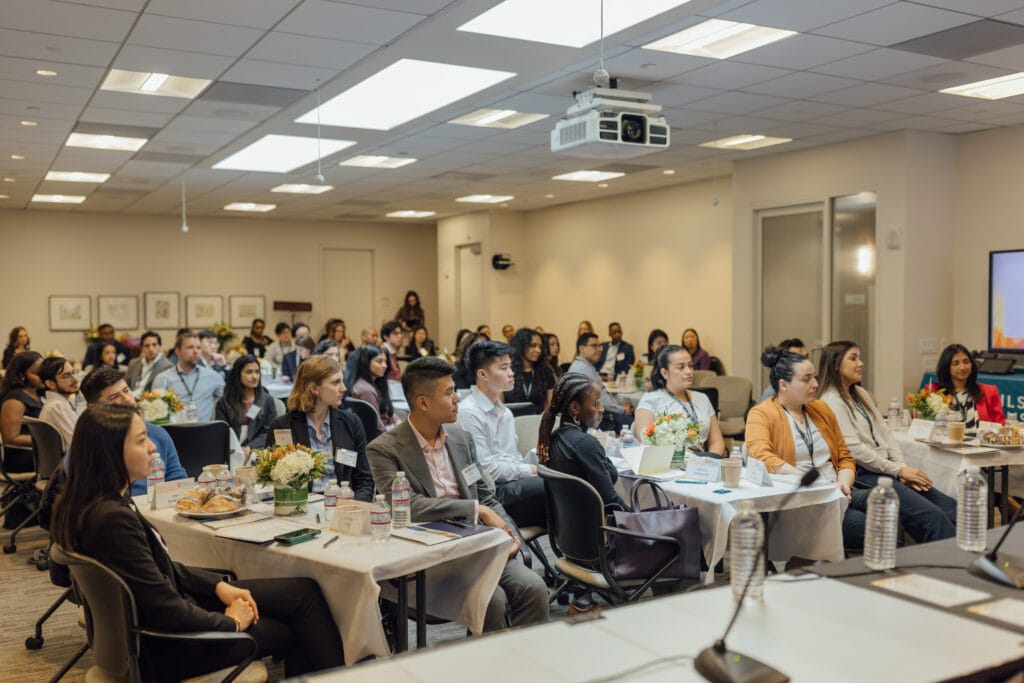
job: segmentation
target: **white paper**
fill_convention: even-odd
[[[978,615],[1005,622],[1017,627],[1024,627],[1024,600],[1012,598],[1005,598],[998,600],[968,607],[968,611]]]
[[[250,511],[244,514],[232,517],[228,517],[223,519],[202,521],[203,526],[217,530],[218,529],[244,524],[248,524],[270,518],[268,514]]]
[[[217,530],[215,534],[217,537],[262,544],[272,542],[275,536],[295,531],[309,525],[302,521],[294,521],[278,517],[264,519],[250,524],[235,525]]]
[[[335,461],[344,466],[355,467],[357,463],[357,459],[358,455],[357,452],[349,449],[337,448],[335,454]]]
[[[182,497],[184,493],[194,485],[194,478],[187,478],[185,479],[160,482],[155,485],[151,509],[159,509],[173,506]]]
[[[720,460],[706,456],[687,455],[686,460],[685,478],[690,479],[709,482],[717,482],[721,480],[721,469]]]
[[[284,446],[293,444],[291,429],[273,429],[275,444]]]
[[[438,532],[414,525],[410,525],[409,527],[396,529],[392,528],[392,536],[416,542],[425,545],[434,545],[454,540],[460,537],[456,534],[452,534],[445,532]]]
[[[930,440],[931,433],[935,422],[922,419],[913,419],[908,431],[909,438],[913,440]]]
[[[871,582],[874,586],[944,607],[949,607],[982,600],[992,596],[988,593],[919,574],[907,574],[900,576],[881,579]]]
[[[742,479],[747,481],[757,486],[773,487],[774,483],[770,475],[767,471],[766,465],[761,461],[752,457],[747,457],[747,465],[742,474]]]
[[[246,413],[246,417],[253,420],[260,414],[261,410],[260,406],[254,403],[249,408]]]

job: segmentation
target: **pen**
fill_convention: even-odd
[[[680,479],[676,479],[674,483],[687,484],[706,484],[709,482],[702,481],[690,480]]]
[[[316,514],[316,522],[318,525],[321,524],[321,519],[319,514]]]
[[[334,542],[338,540],[339,536],[335,535],[335,536],[331,538],[324,543],[323,548],[325,548],[332,544]]]

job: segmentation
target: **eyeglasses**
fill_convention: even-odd
[[[584,346],[587,348],[600,348],[602,344],[598,343],[589,343]]]
[[[76,373],[73,371],[71,372],[58,374],[57,377],[61,379],[73,379],[76,377]]]

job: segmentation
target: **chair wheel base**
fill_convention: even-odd
[[[44,642],[44,638],[40,637],[31,636],[25,639],[25,645],[26,649],[31,650],[37,650],[41,648]]]
[[[10,544],[12,545],[7,545],[3,546],[3,550],[4,554],[12,554],[16,552],[16,545]]]

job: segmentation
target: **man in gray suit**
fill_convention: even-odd
[[[402,377],[403,389],[411,409],[409,418],[376,439],[367,446],[367,455],[377,490],[386,493],[390,503],[391,486],[397,471],[404,471],[411,484],[411,517],[415,522],[459,518],[503,530],[513,538],[508,561],[488,606],[484,624],[484,631],[498,630],[506,626],[506,616],[514,627],[543,622],[548,619],[548,591],[540,575],[526,568],[516,557],[521,541],[513,532],[514,524],[494,495],[493,483],[479,465],[473,439],[455,424],[458,412],[458,398],[452,377],[455,368],[441,358],[423,356],[410,363]]]
[[[153,331],[146,331],[141,338],[141,352],[140,356],[131,360],[127,370],[125,380],[137,398],[145,391],[150,391],[154,380],[159,374],[173,365],[161,352],[162,341],[160,335]]]
[[[621,406],[609,393],[594,364],[598,361],[602,352],[602,346],[596,334],[586,332],[577,339],[577,355],[569,367],[568,372],[582,374],[596,383],[601,389],[601,400],[605,413],[599,428],[603,430],[613,429],[617,433],[622,426],[632,423],[633,406],[628,402]]]

